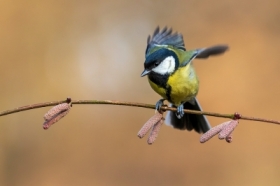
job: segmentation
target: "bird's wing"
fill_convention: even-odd
[[[182,34],[176,33],[178,32],[172,33],[172,28],[168,29],[167,27],[164,27],[161,31],[159,27],[157,27],[154,32],[152,36],[148,36],[147,42],[146,55],[147,55],[154,46],[159,45],[170,45],[177,48],[184,50],[186,50],[185,48]]]
[[[184,53],[186,61],[185,59],[184,62],[179,66],[184,66],[188,64],[190,62],[195,58],[203,59],[204,58],[208,58],[209,56],[213,56],[217,55],[222,54],[226,51],[227,51],[229,47],[226,45],[216,45],[211,47],[199,49],[188,51]]]
[[[229,47],[226,45],[216,45],[214,46],[202,49],[198,49],[198,51],[197,49],[198,53],[196,57],[197,58],[208,58],[209,56],[218,55],[223,53],[228,50]]]

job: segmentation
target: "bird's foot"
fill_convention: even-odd
[[[176,115],[178,119],[179,119],[183,118],[184,114],[184,106],[182,103],[181,105],[177,107],[177,110]]]
[[[161,112],[161,108],[164,104],[165,99],[161,99],[157,102],[155,107],[158,112]]]

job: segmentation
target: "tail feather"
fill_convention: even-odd
[[[204,133],[208,131],[211,127],[207,119],[204,115],[190,114],[185,114],[182,119],[178,119],[174,112],[168,111],[166,116],[165,123],[168,125],[181,130],[190,130],[188,131],[194,130],[199,133]],[[198,110],[200,111],[202,110],[196,98],[194,101],[194,104],[189,102],[184,103],[184,109],[194,110]]]

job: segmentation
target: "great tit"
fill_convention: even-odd
[[[218,45],[206,48],[191,50],[186,50],[184,43],[182,34],[177,33],[172,33],[172,29],[165,28],[161,30],[158,26],[155,30],[153,35],[148,37],[145,55],[144,70],[141,75],[142,77],[147,75],[149,83],[153,90],[159,94],[164,99],[160,99],[156,104],[156,109],[159,110],[164,103],[164,100],[168,100],[172,106],[177,108],[177,112],[168,111],[166,116],[165,123],[175,128],[183,130],[186,129],[190,131],[194,129],[198,133],[204,133],[210,129],[211,127],[209,123],[204,115],[184,114],[184,109],[201,110],[201,107],[196,98],[199,88],[199,81],[192,63],[194,58],[207,58],[210,56],[224,53],[228,49],[228,45]]]

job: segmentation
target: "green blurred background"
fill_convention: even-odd
[[[205,1],[190,0],[186,1],[149,0],[135,1],[124,0],[114,1],[63,1],[59,0],[41,1],[13,1],[1,0],[0,5],[0,94],[1,100],[0,111],[34,103],[62,100],[68,96],[74,99],[107,99],[140,102],[154,104],[160,97],[151,89],[145,78],[140,78],[143,66],[147,35],[152,33],[156,26],[169,26],[183,34],[187,49],[210,46],[216,44],[230,44],[230,51],[224,55],[206,60],[196,60],[195,65],[201,84],[198,98],[205,111],[225,113],[239,112],[245,115],[280,120],[279,52],[280,44],[280,2],[276,0],[258,1],[247,0],[225,1],[221,0]],[[43,108],[0,117],[0,185],[46,186],[53,185],[206,185],[212,186],[223,185],[233,186],[240,185],[280,185],[280,153],[279,146],[280,126],[257,122],[241,121],[233,136],[233,143],[228,144],[215,138],[204,144],[199,143],[200,136],[194,132],[176,130],[166,126],[162,127],[159,137],[152,146],[147,145],[146,138],[141,140],[135,135],[146,121],[155,113],[149,109],[102,105],[74,105],[69,115],[46,131],[42,129],[43,115],[50,108]],[[227,119],[208,117],[212,125],[217,125]]]

